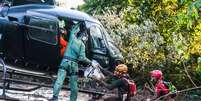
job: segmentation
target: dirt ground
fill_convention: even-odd
[[[48,101],[48,99],[50,99],[52,95],[52,90],[51,88],[47,88],[43,87],[39,89],[31,92],[16,91],[8,90],[6,91],[6,95],[13,98],[19,99],[21,101]],[[70,96],[70,93],[71,92],[67,91],[62,90],[59,95],[59,101],[71,101],[69,100]],[[87,94],[82,93],[78,93],[78,100],[76,101],[88,101],[89,98],[90,100],[90,96]],[[0,93],[2,93],[2,89],[0,89]],[[1,99],[0,101],[2,101]]]
[[[20,91],[6,90],[6,95],[13,98],[19,99],[21,101],[48,101],[52,96],[52,88],[50,88],[42,87],[42,88],[29,92]],[[141,93],[137,93],[139,94],[135,96],[134,100],[131,101],[148,101],[150,100],[145,100],[145,99],[153,97],[153,96],[148,93],[150,92],[145,92]],[[59,95],[59,101],[70,101],[70,91],[62,90]],[[92,96],[88,95],[90,94],[80,93],[79,91],[78,96],[78,97],[77,101],[88,101]],[[11,86],[11,87],[18,88],[24,88],[29,89],[34,87],[33,85],[29,85],[21,84],[12,83]],[[176,98],[178,99],[174,101],[201,101],[201,100],[188,100],[184,98],[184,95],[179,94],[179,97]],[[2,89],[0,89],[0,96],[2,93]],[[2,85],[2,81],[0,81],[0,85]],[[4,100],[0,100],[1,101],[6,101]],[[30,79],[25,79],[28,80]],[[104,97],[106,97],[105,95]]]
[[[6,95],[13,98],[19,99],[21,101],[48,101],[48,99],[50,99],[52,95],[52,88],[50,88],[42,87],[42,88],[29,92],[20,91],[6,90]],[[70,101],[70,91],[62,90],[59,95],[59,101]],[[146,96],[136,95],[134,99],[132,100],[135,101],[151,101],[145,98],[150,98],[151,96],[147,93],[146,92],[141,95],[146,95]],[[77,101],[87,101],[92,97],[88,94],[82,93],[78,93],[78,97]],[[178,99],[174,101],[201,101],[201,100],[192,100],[182,99],[178,100]],[[24,87],[29,87],[31,86],[20,85],[16,85],[14,86],[21,87],[19,86]],[[0,94],[2,94],[2,89],[0,89]],[[0,100],[1,101],[6,101],[4,100]]]

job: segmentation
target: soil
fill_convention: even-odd
[[[48,101],[48,98],[49,100],[52,96],[52,89],[50,88],[42,87],[42,88],[29,92],[20,91],[6,90],[6,95],[13,98],[19,99],[21,101]],[[59,101],[70,101],[69,99],[70,93],[69,91],[62,90],[59,95]],[[91,98],[90,97],[88,94],[86,94],[82,93],[78,93],[78,100],[76,101],[86,101]],[[17,85],[19,88],[19,86],[28,87],[26,84],[26,86],[24,85]],[[0,90],[0,94],[2,91],[3,90]]]

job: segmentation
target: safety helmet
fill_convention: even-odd
[[[154,70],[150,72],[151,77],[155,78],[155,79],[159,80],[163,79],[163,75],[161,71],[159,70]]]
[[[117,67],[116,65],[115,72],[120,74],[124,74],[128,72],[128,67],[124,64],[119,64]]]

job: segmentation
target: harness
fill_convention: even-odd
[[[123,80],[125,80],[128,84],[128,91],[129,89],[128,93],[131,97],[132,96],[136,94],[137,90],[136,84],[135,84],[133,80],[130,80],[126,78],[123,78]]]
[[[76,59],[72,58],[68,56],[63,56],[63,59],[66,59],[68,61],[72,61],[77,63],[79,61]]]
[[[62,66],[59,66],[59,68],[67,71],[68,73],[66,74],[70,74],[67,76],[74,76],[78,75],[78,72],[74,72]],[[65,56],[62,58],[66,60],[66,61],[71,63],[72,66],[72,62],[77,63],[78,62],[77,59],[74,59],[70,57],[66,56]],[[68,66],[69,66],[69,65],[68,64]],[[71,68],[71,67],[70,66],[70,68]],[[70,73],[70,71],[71,71],[71,72]]]

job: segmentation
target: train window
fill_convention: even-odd
[[[50,44],[57,44],[57,23],[55,21],[46,19],[31,17],[30,16],[29,27],[29,32],[28,32],[31,38],[36,40],[44,42]]]
[[[95,48],[99,48],[97,49],[105,48],[105,44],[103,38],[100,28],[96,26],[91,26],[90,29],[90,33],[92,37],[92,41],[94,49]]]

